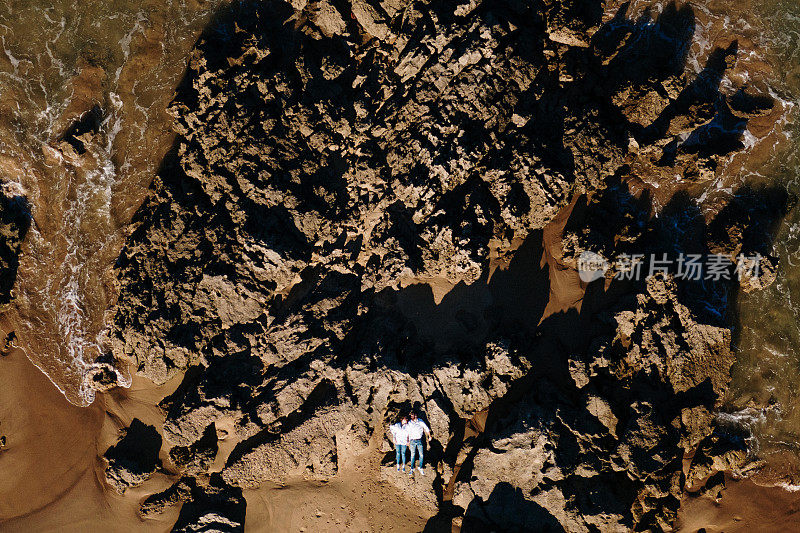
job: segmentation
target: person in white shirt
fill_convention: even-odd
[[[406,454],[409,442],[408,429],[409,424],[407,416],[403,416],[400,421],[390,426],[389,430],[392,436],[392,439],[395,445],[397,470],[400,471],[402,463],[402,471],[405,472]]]
[[[408,424],[408,431],[409,445],[411,452],[411,468],[408,475],[413,475],[416,451],[419,455],[419,465],[418,469],[421,475],[424,475],[423,463],[424,459],[423,452],[423,444],[422,440],[423,432],[430,439],[431,436],[430,429],[426,423],[417,417],[416,413],[412,412],[410,415],[410,420]]]

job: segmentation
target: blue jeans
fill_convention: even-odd
[[[407,452],[407,446],[398,444],[396,447],[396,465],[402,465],[404,469],[407,455],[406,450]]]
[[[424,455],[423,454],[423,444],[421,439],[412,439],[410,442],[409,447],[411,451],[411,470],[413,471],[414,466],[415,462],[415,452],[418,451],[419,457],[419,468],[423,468]]]

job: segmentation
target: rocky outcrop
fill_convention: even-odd
[[[530,397],[512,406],[487,429],[484,444],[476,447],[468,476],[461,475],[454,488],[453,503],[467,510],[464,525],[479,521],[503,528],[528,528],[517,508],[504,500],[522,499],[537,509],[535,517],[547,514],[569,531],[622,531],[636,527],[668,529],[680,502],[682,487],[681,466],[685,450],[693,448],[708,433],[712,409],[727,385],[732,358],[729,329],[697,323],[687,308],[679,302],[674,280],[659,276],[648,279],[645,291],[636,295],[632,308],[613,313],[613,336],[594,336],[585,352],[556,354],[540,373],[535,362],[530,383],[524,388]]]
[[[213,423],[206,427],[202,434],[201,438],[193,442],[188,446],[175,446],[170,449],[169,456],[173,463],[180,469],[190,474],[197,474],[207,471],[217,454],[219,449],[216,427]]]
[[[145,519],[163,512],[164,508],[181,504],[180,516],[171,531],[184,533],[205,531],[238,532],[244,531],[245,502],[240,489],[230,487],[220,480],[218,475],[214,475],[199,481],[192,477],[182,478],[163,492],[152,495],[145,500],[140,507],[140,513]]]
[[[157,469],[160,465],[159,454],[162,442],[162,438],[153,426],[147,425],[134,418],[129,427],[122,430],[120,440],[105,452],[104,457],[108,464],[105,473],[106,480],[118,493],[123,494],[128,488],[140,485],[148,479]]]
[[[342,456],[389,450],[380,435],[398,410],[413,407],[425,415],[433,432],[426,458],[434,466],[430,480],[442,520],[456,517],[464,526],[530,529],[536,523],[572,531],[669,529],[680,499],[683,455],[712,434],[713,409],[726,389],[732,361],[730,306],[739,287],[733,278],[694,283],[670,268],[632,281],[612,280],[620,253],[652,254],[769,252],[770,229],[788,205],[785,196],[773,195],[780,209],[757,210],[768,191],[742,193],[709,225],[685,191],[653,218],[648,194],[633,195],[627,184],[644,171],[660,180],[681,173],[690,183],[714,177],[719,157],[742,147],[736,142],[748,120],[769,104],[757,95],[722,95],[719,79],[737,54],[734,46],[715,51],[702,74],[690,80],[683,68],[693,24],[691,8],[669,6],[654,25],[628,19],[623,8],[605,25],[599,2],[359,2],[233,2],[198,42],[171,108],[178,137],[135,220],[137,225],[116,265],[121,290],[112,334],[115,354],[157,384],[182,374],[183,384],[160,404],[166,413],[164,437],[172,459],[184,477],[172,488],[147,500],[141,511],[149,515],[172,503],[185,502],[178,530],[214,522],[240,528],[244,517],[241,490],[298,476],[325,480],[337,474]],[[591,284],[578,309],[543,316],[553,272],[574,272],[583,251],[595,252],[610,262],[607,290]],[[577,195],[576,204],[545,270],[541,268],[542,230]],[[237,443],[219,474],[206,472],[218,450],[214,428],[229,423]],[[433,299],[424,282],[454,286],[441,302]],[[489,274],[492,258],[513,255],[506,269]],[[768,284],[767,274],[744,282],[747,290]],[[484,420],[465,441],[465,420]]]
[[[558,80],[557,46],[550,45],[535,6],[464,6],[455,13],[412,4],[395,13],[398,33],[371,40],[354,18],[332,36],[327,36],[315,10],[297,12],[281,1],[263,5],[237,3],[220,25],[233,32],[228,38],[212,31],[201,39],[172,108],[181,137],[153,187],[154,195],[142,212],[143,224],[120,259],[124,294],[117,317],[120,353],[136,353],[143,373],[160,382],[195,362],[214,330],[221,334],[247,323],[268,333],[276,319],[284,321],[289,296],[305,293],[322,279],[343,297],[342,282],[351,284],[351,305],[362,293],[398,286],[401,280],[434,276],[470,283],[480,276],[494,238],[502,241],[544,226],[573,193],[596,188],[621,165],[627,140],[596,102],[567,106],[573,87]],[[151,284],[176,277],[182,281],[165,294]],[[320,338],[346,335],[347,320]],[[305,22],[295,29],[285,20],[297,16]],[[148,242],[148,249],[137,249],[135,242]],[[145,320],[147,308],[160,309]]]
[[[0,194],[0,306],[11,301],[13,288],[19,263],[19,255],[22,242],[30,226],[31,220],[30,211],[26,200],[22,196],[8,195],[3,190]]]

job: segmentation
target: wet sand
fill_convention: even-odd
[[[0,360],[0,430],[7,440],[6,445],[0,455],[0,519],[5,520],[34,515],[46,509],[54,501],[65,498],[79,486],[85,486],[87,480],[91,483],[96,455],[96,437],[102,425],[103,413],[96,408],[84,409],[69,404],[60,392],[18,349]]]
[[[800,531],[800,492],[793,492],[777,487],[765,487],[757,485],[752,481],[747,479],[737,481],[728,476],[721,500],[717,502],[707,497],[698,497],[688,496],[684,497],[679,513],[677,530],[683,532],[697,532],[703,529],[707,533],[764,532],[762,533]]]
[[[139,501],[154,491],[164,490],[171,483],[166,475],[157,474],[144,485],[121,496],[103,482],[103,452],[116,441],[117,430],[135,417],[151,423],[162,416],[154,405],[162,393],[154,387],[136,381],[131,389],[101,395],[92,407],[82,408],[69,403],[51,381],[30,362],[21,350],[14,350],[0,359],[0,431],[7,439],[5,448],[0,453],[0,526],[4,531],[125,531],[133,528],[156,531],[168,531],[177,517],[177,513],[165,513],[156,520],[142,521],[137,514]]]

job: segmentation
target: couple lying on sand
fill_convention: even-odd
[[[424,475],[423,462],[423,446],[422,437],[424,432],[430,440],[430,429],[426,423],[417,417],[416,413],[412,412],[408,416],[403,415],[400,420],[389,428],[396,451],[396,458],[397,470],[405,472],[406,456],[406,450],[410,448],[411,454],[411,467],[408,475],[413,475],[416,452],[419,456],[419,465],[418,470],[421,475]]]

